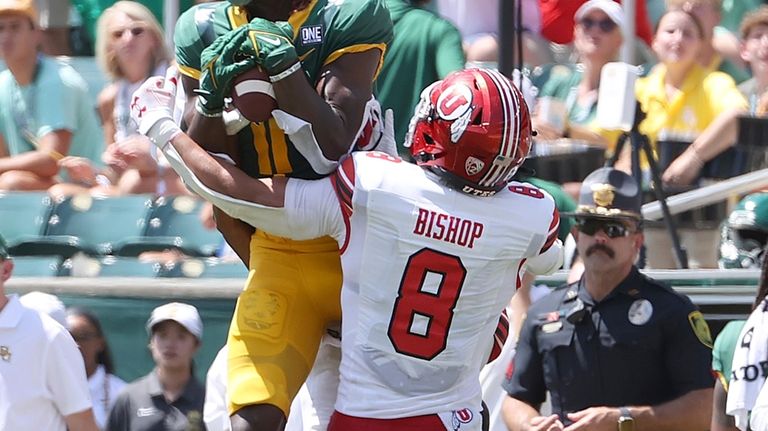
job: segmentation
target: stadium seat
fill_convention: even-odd
[[[242,262],[221,262],[217,260],[209,259],[206,263],[204,272],[199,276],[202,278],[236,278],[244,280],[248,277],[249,273],[248,269],[244,266]]]
[[[142,278],[153,277],[159,277],[164,267],[159,263],[142,261],[136,258],[109,256],[97,258],[82,256],[74,256],[62,263],[59,275],[64,276],[89,277],[138,277]]]
[[[119,248],[122,242],[142,235],[152,200],[151,195],[136,195],[102,198],[85,194],[68,197],[55,202],[42,237],[32,240],[22,242],[15,247],[20,255],[59,255],[67,258],[80,251],[90,255],[107,255]]]
[[[37,239],[44,233],[45,223],[48,219],[52,208],[51,199],[45,192],[0,192],[0,226],[0,230],[9,247],[12,254],[16,254],[15,246],[24,241]]]
[[[178,249],[187,255],[195,257],[204,257],[213,256],[224,241],[222,235],[216,230],[208,230],[203,227],[200,218],[200,212],[204,204],[201,200],[186,196],[166,196],[156,198],[148,217],[143,237],[126,240],[119,249],[115,249],[115,254],[123,256],[137,256],[144,251],[161,251],[167,249]]]
[[[54,277],[58,275],[61,260],[59,256],[17,256],[13,258],[14,265],[13,272],[13,277]]]

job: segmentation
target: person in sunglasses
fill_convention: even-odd
[[[610,0],[590,0],[579,7],[574,16],[574,48],[578,63],[573,65],[561,64],[534,69],[532,81],[539,88],[537,109],[532,120],[538,139],[551,140],[566,137],[584,140],[604,146],[609,142],[599,134],[594,122],[596,117],[597,99],[601,69],[606,63],[617,60],[624,38],[623,29],[625,18],[621,5]]]
[[[615,430],[619,422],[619,430],[708,430],[711,411],[713,379],[710,370],[712,344],[708,327],[701,314],[688,298],[640,273],[634,263],[643,242],[640,193],[634,178],[614,168],[601,168],[590,174],[582,184],[578,208],[572,215],[577,221],[574,231],[578,251],[584,262],[585,271],[578,281],[561,287],[531,306],[522,329],[516,352],[504,384],[509,396],[505,401],[504,417],[509,430]],[[542,416],[538,410],[550,391],[552,415]]]

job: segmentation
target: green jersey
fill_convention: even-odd
[[[314,86],[318,82],[322,69],[345,54],[377,49],[382,52],[382,59],[392,36],[392,23],[388,11],[380,0],[313,0],[306,8],[292,14],[288,20],[294,29],[294,44],[304,71],[310,83]],[[182,74],[199,79],[201,67],[200,58],[202,51],[218,37],[249,22],[251,18],[244,7],[234,6],[227,2],[199,4],[182,14],[177,22],[174,38],[176,60]],[[264,177],[278,174],[307,179],[320,178],[273,120],[264,122],[254,123],[237,134],[243,170],[253,177]]]

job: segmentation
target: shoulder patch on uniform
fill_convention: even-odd
[[[688,314],[688,320],[692,328],[694,333],[701,343],[710,348],[712,348],[713,344],[710,331],[708,325],[700,311],[694,311]]]

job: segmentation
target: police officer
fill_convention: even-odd
[[[643,241],[640,195],[636,182],[631,176],[612,168],[601,168],[589,175],[582,184],[577,210],[572,214],[576,219],[574,234],[586,270],[578,282],[560,287],[531,307],[522,329],[516,353],[503,386],[509,394],[504,404],[504,419],[510,430],[707,430],[711,413],[713,378],[710,372],[711,356],[711,338],[706,322],[688,298],[641,274],[634,263]],[[553,415],[541,416],[538,409],[550,391]]]

